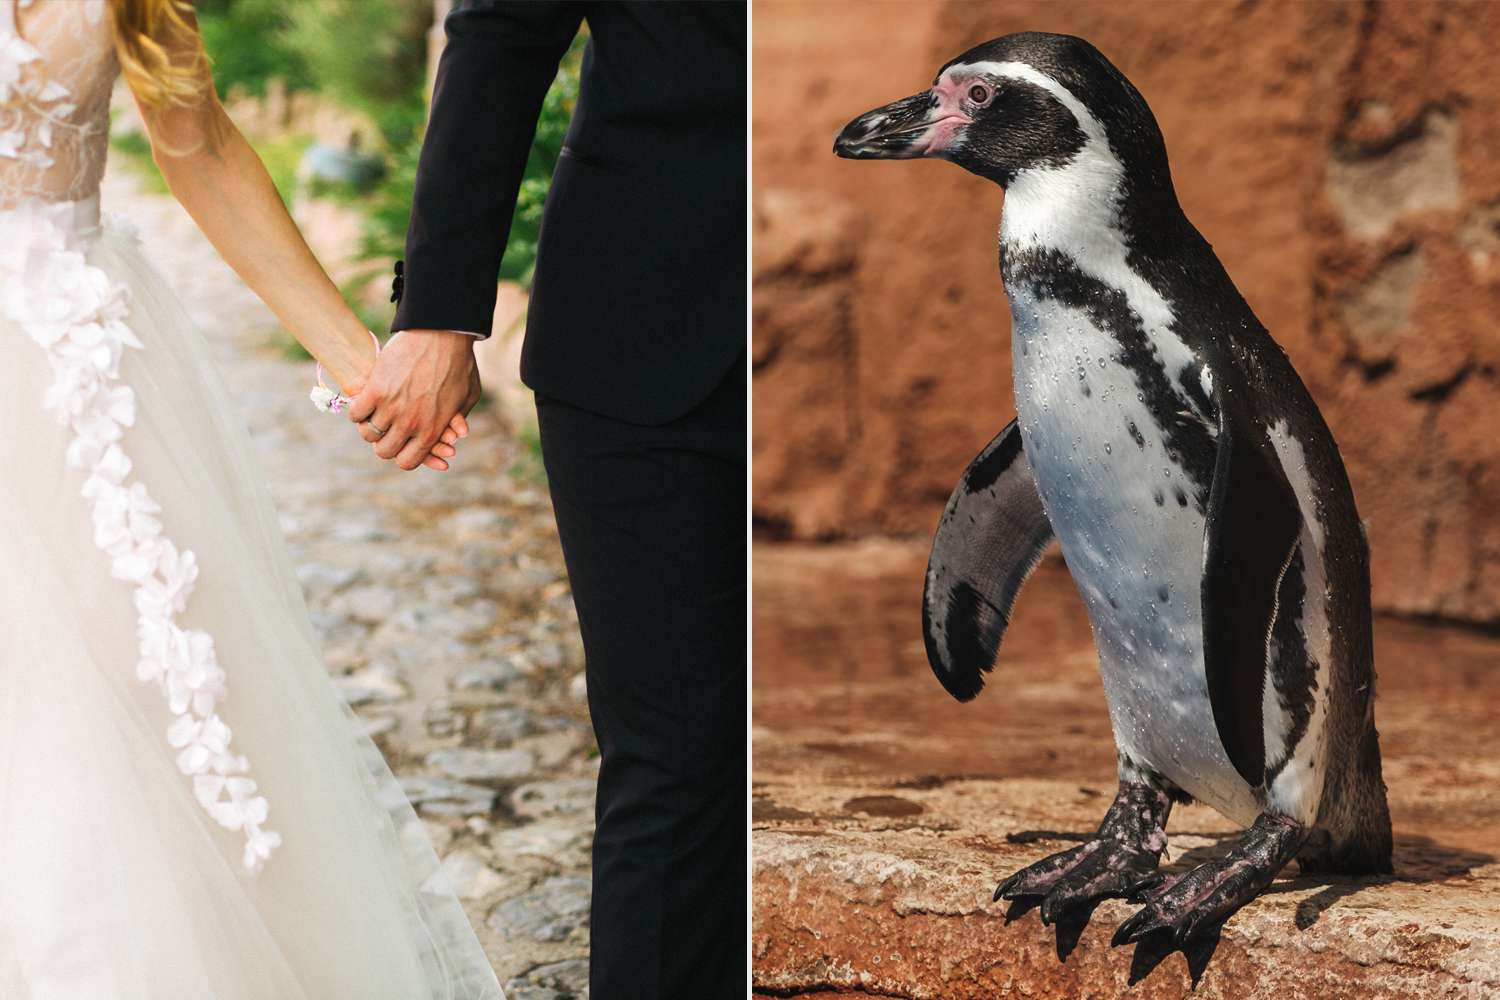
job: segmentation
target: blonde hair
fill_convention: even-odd
[[[155,107],[196,105],[211,93],[206,56],[199,39],[192,7],[183,0],[110,0],[116,51],[122,74],[133,91],[143,103]]]

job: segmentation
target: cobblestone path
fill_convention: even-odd
[[[374,458],[346,421],[316,414],[306,400],[312,365],[290,361],[272,344],[276,320],[231,273],[172,199],[143,191],[127,168],[115,167],[105,181],[104,209],[130,218],[208,339],[246,421],[298,565],[299,577],[324,644],[328,669],[385,754],[415,803],[511,1000],[565,1000],[586,997],[588,863],[597,757],[584,706],[581,644],[545,489],[526,471],[530,459],[491,411],[479,410],[452,471],[407,473]]]

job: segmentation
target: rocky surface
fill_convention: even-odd
[[[139,224],[147,247],[209,339],[253,440],[295,558],[332,677],[382,750],[417,808],[510,1000],[570,1000],[587,996],[588,861],[597,757],[587,719],[576,620],[537,459],[503,430],[495,412],[479,409],[452,472],[404,472],[374,458],[345,421],[316,414],[307,400],[312,364],[289,361],[274,342],[275,321],[214,254],[172,200],[142,192],[130,173],[116,170],[107,178],[103,205]]]
[[[1133,908],[1115,900],[1102,904],[1087,926],[1042,927],[1034,911],[1007,916],[1008,905],[990,902],[995,884],[1021,866],[1075,844],[1096,829],[1115,788],[1113,745],[1086,618],[1064,566],[1049,559],[1020,594],[998,665],[976,701],[957,704],[933,680],[921,646],[919,599],[927,548],[921,543],[865,541],[845,544],[759,546],[754,557],[754,922],[752,946],[755,987],[767,995],[825,997],[846,993],[907,998],[1088,997],[1484,997],[1500,995],[1500,774],[1493,748],[1500,735],[1500,639],[1467,630],[1421,627],[1386,619],[1377,623],[1378,720],[1396,842],[1395,877],[1358,879],[1299,876],[1294,867],[1225,925],[1215,947],[1169,952],[1109,947],[1109,936]],[[1169,825],[1168,872],[1183,870],[1229,847],[1235,828],[1205,806],[1176,807]]]
[[[833,158],[831,136],[856,113],[921,89],[946,60],[983,40],[1018,30],[1055,30],[1087,37],[1124,71],[1147,97],[1164,129],[1180,200],[1313,391],[1342,447],[1371,536],[1376,606],[1392,611],[1494,623],[1500,614],[1500,440],[1488,418],[1500,405],[1500,120],[1495,112],[1500,51],[1484,41],[1500,31],[1500,5],[1489,3],[1305,3],[927,2],[864,4],[765,0],[754,9],[754,509],[764,536],[803,539],[926,535],[964,466],[1012,415],[1008,307],[996,273],[994,235],[1003,197],[995,186],[942,162],[860,163]]]

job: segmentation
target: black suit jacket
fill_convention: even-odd
[[[668,422],[690,410],[713,390],[746,347],[746,10],[743,3],[506,2],[463,0],[446,20],[447,44],[439,65],[428,130],[421,154],[394,330],[443,327],[489,335],[499,266],[541,104],[562,56],[584,20],[590,29],[578,101],[544,211],[522,360],[522,379],[535,391],[595,412],[644,425]]]

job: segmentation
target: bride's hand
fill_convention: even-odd
[[[468,434],[467,422],[462,414],[457,414],[443,432],[440,438],[422,464],[436,471],[445,471],[449,468],[448,461],[455,457],[457,441]]]

